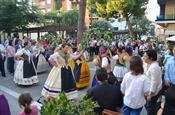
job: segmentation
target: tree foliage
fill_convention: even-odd
[[[64,26],[77,26],[78,24],[78,14],[79,16],[78,11],[77,9],[73,9],[73,10],[66,11],[63,13],[63,17],[62,21]]]
[[[55,2],[55,9],[58,10],[62,7],[62,0],[54,0]]]
[[[15,0],[1,0],[0,3],[0,31],[8,32],[8,33],[12,30],[22,29],[27,27],[29,23],[33,23],[38,22],[40,21],[39,14],[37,14],[37,7],[33,5],[28,1],[30,0],[19,0],[21,1]]]
[[[101,28],[97,27],[96,27],[89,29],[84,36],[82,41],[83,47],[84,49],[88,47],[89,39],[93,36],[94,36],[100,40],[99,42],[100,46],[102,45],[103,41],[106,41],[111,44],[111,43],[113,39],[113,33],[111,31],[105,30],[104,30],[100,27]]]
[[[87,94],[79,101],[72,101],[68,100],[68,99],[65,93],[63,92],[61,93],[60,93],[58,97],[52,99],[52,101],[48,100],[44,100],[43,106],[42,106],[40,111],[41,115],[92,115],[96,114],[94,112],[94,108],[100,107],[99,106],[99,105],[96,101],[92,101],[92,100],[88,98]]]
[[[132,18],[131,21],[132,26],[139,34],[140,32],[140,36],[141,35],[151,34],[151,30],[149,30],[153,28],[151,25],[151,21],[150,21],[144,16],[140,18]]]
[[[58,21],[60,20],[61,22],[59,23],[63,26],[77,26],[78,24],[78,10],[74,9],[73,10],[65,11],[61,11],[61,12],[57,10],[55,11],[45,13],[44,18],[45,16],[45,24],[48,25],[58,25]],[[58,19],[57,14],[60,13],[61,13],[62,17],[61,19]]]
[[[112,28],[111,24],[107,21],[103,20],[96,20],[98,21],[93,21],[92,24],[92,28],[101,28],[103,32],[104,31],[106,31],[110,28],[111,30]]]
[[[87,0],[87,8],[91,11],[96,13],[100,16],[106,18],[112,17],[116,18],[120,16],[118,15],[122,15],[125,19],[127,23],[130,34],[132,37],[132,27],[129,19],[132,17],[134,17],[138,18],[144,16],[145,6],[148,1],[149,0]]]

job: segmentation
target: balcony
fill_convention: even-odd
[[[167,14],[165,15],[161,15],[157,16],[157,20],[155,21],[165,21],[168,20],[166,21],[175,20],[175,14]]]
[[[168,2],[175,2],[175,0],[158,0],[158,4],[164,4]]]

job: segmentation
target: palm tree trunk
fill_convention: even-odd
[[[83,38],[84,28],[85,30],[84,26],[85,28],[85,20],[86,6],[86,0],[80,0],[79,6],[79,10],[78,25],[77,39],[77,43],[81,43]]]

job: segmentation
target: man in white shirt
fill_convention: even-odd
[[[94,54],[95,50],[95,46],[97,42],[97,40],[93,38],[92,37],[89,43],[90,45],[90,56],[92,57]]]
[[[4,64],[6,56],[6,52],[5,48],[1,43],[0,45],[0,70],[3,77],[6,77],[5,74]]]

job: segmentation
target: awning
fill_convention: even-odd
[[[165,30],[165,35],[175,35],[175,30]]]
[[[167,41],[175,41],[175,36],[171,36],[171,37],[166,38]]]

